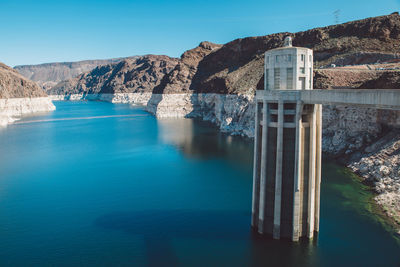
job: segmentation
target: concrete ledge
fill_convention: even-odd
[[[343,89],[327,90],[316,89],[312,90],[258,90],[256,96],[257,101],[267,100],[265,101],[276,101],[280,99],[287,101],[295,101],[299,100],[306,104],[328,104],[326,105],[336,104],[366,106],[373,108],[384,109],[393,109],[400,110],[400,90],[376,89]]]

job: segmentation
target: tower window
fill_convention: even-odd
[[[303,54],[301,54],[301,61],[304,61],[305,57],[305,55]]]
[[[275,68],[274,71],[274,89],[280,89],[280,68]]]
[[[287,58],[290,63],[292,60],[292,55],[288,55],[288,56]]]
[[[313,56],[309,55],[309,62],[312,62],[312,57]]]
[[[295,110],[296,108],[296,103],[284,103],[284,109],[287,110]]]
[[[289,123],[295,122],[294,121],[295,118],[294,115],[284,115],[284,122]]]
[[[286,88],[289,89],[293,89],[293,68],[287,68],[287,75]]]
[[[265,90],[268,90],[269,88],[269,70],[267,69],[265,73]]]
[[[301,74],[305,74],[305,68],[304,67],[300,67],[300,72]]]
[[[268,104],[270,109],[273,110],[277,110],[278,108],[278,104],[276,103],[272,103]]]
[[[280,62],[279,61],[279,55],[276,55],[276,63]]]

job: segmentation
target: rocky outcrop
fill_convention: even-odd
[[[54,110],[55,108],[51,100],[35,82],[30,81],[25,78],[15,70],[1,63],[0,64],[0,126],[4,126],[18,119],[23,115],[28,113]]]
[[[400,127],[400,111],[382,110],[357,107],[343,106],[324,106],[323,112],[324,124],[324,135],[323,146],[325,151],[331,155],[345,154],[349,155],[368,144],[377,139],[384,129],[394,129]],[[359,70],[347,69],[327,69],[325,70],[316,70],[314,74],[314,84],[316,88],[325,89],[355,88],[360,89],[400,89],[400,72],[396,71]]]
[[[199,46],[193,49],[187,51],[183,53],[178,63],[172,71],[165,76],[160,84],[154,88],[153,93],[156,94],[164,94],[187,93],[193,93],[194,88],[192,86],[192,82],[198,70],[199,62],[203,60],[207,56],[211,53],[219,49],[222,46],[220,45],[209,42],[201,42]]]
[[[365,181],[374,186],[375,190],[379,193],[375,198],[378,203],[382,206],[389,216],[393,218],[398,225],[400,225],[400,129],[391,131],[390,131],[390,132],[372,144],[359,151],[350,159],[348,165],[352,170],[360,175]]]
[[[119,58],[100,60],[89,60],[73,62],[68,62],[48,63],[36,65],[24,65],[13,67],[25,77],[36,82],[46,90],[50,89],[52,87],[58,83],[62,81],[70,79],[75,77],[82,73],[90,71],[96,67],[102,65],[117,63],[125,59],[134,59],[138,57],[134,56],[133,57],[123,58]]]
[[[4,126],[15,121],[19,119],[24,115],[28,114],[33,113],[45,112],[55,110],[55,107],[49,97],[28,97],[24,98],[18,98],[0,99],[0,126]]]
[[[359,88],[367,81],[374,80],[379,77],[379,72],[372,70],[346,70],[333,68],[331,69],[318,69],[314,71],[314,88],[323,89],[332,89],[355,88]]]
[[[155,94],[153,93],[148,103],[147,102],[146,110],[159,118],[179,118],[188,117],[192,112],[192,116],[197,111],[195,97],[196,95],[191,93],[181,94]]]
[[[216,94],[209,93],[199,94],[188,93],[186,94],[153,94],[146,107],[147,111],[155,115],[159,118],[176,117],[200,118],[206,121],[209,121],[217,125],[221,131],[234,135],[240,135],[250,137],[254,137],[254,96],[242,94],[238,95]]]
[[[314,73],[314,88],[323,89],[339,89],[348,88],[371,89],[385,89],[400,88],[400,72],[395,70],[362,70],[350,69],[333,68],[329,69],[317,69]]]
[[[359,87],[360,88],[370,89],[374,88],[381,89],[385,89],[400,88],[400,72],[398,71],[387,71],[383,72],[378,72],[380,75],[374,79],[365,80]]]

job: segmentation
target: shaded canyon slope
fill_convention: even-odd
[[[90,71],[77,76],[77,77],[61,82],[48,90],[48,94],[55,95],[82,94],[106,94],[129,93],[142,93],[149,92],[160,83],[165,74],[169,73],[178,63],[178,59],[165,56],[149,55],[133,59],[125,59],[118,63],[110,64],[99,66]]]
[[[38,97],[43,97],[47,96],[45,92],[34,82],[27,79],[23,76],[17,71],[0,62],[0,99],[13,98]]]

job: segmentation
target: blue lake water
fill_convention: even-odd
[[[387,266],[400,266],[400,244],[366,209],[366,191],[341,168],[331,162],[324,165],[321,192],[321,223],[318,238],[311,242],[292,243],[258,236],[250,230],[252,177],[252,140],[222,135],[211,124],[187,119],[158,120],[141,109],[122,104],[95,102],[56,102],[57,111],[25,118],[18,123],[0,130],[0,266]]]

